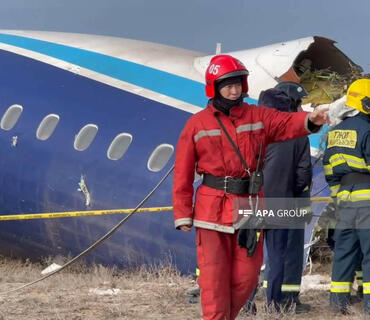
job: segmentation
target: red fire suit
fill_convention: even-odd
[[[210,104],[205,109],[191,117],[186,124],[181,134],[177,145],[174,177],[173,200],[175,224],[176,229],[184,225],[191,225],[197,227],[196,236],[198,264],[200,271],[199,283],[201,290],[201,298],[203,318],[208,320],[235,319],[257,282],[259,272],[262,262],[262,243],[259,244],[255,253],[252,257],[247,257],[246,249],[240,247],[237,243],[237,233],[233,224],[233,202],[235,198],[244,196],[226,193],[222,190],[215,189],[202,185],[197,190],[194,209],[193,205],[193,186],[195,169],[199,175],[204,173],[219,177],[248,177],[248,173],[244,169],[240,160],[227,137],[220,127],[215,115],[216,112],[235,143],[248,164],[251,172],[256,170],[258,155],[262,141],[262,159],[265,153],[265,147],[270,143],[308,135],[308,114],[304,112],[293,113],[279,112],[274,109],[244,103],[232,108],[229,116],[222,113]]]

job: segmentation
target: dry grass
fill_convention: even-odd
[[[66,319],[70,320],[153,319],[175,320],[201,319],[201,310],[199,304],[188,304],[185,293],[196,285],[191,277],[180,276],[172,267],[164,266],[131,270],[120,270],[98,266],[88,267],[81,265],[74,266],[35,285],[17,292],[9,294],[3,292],[32,281],[40,277],[40,273],[52,260],[38,264],[7,259],[0,256],[0,320],[62,320]],[[349,317],[337,316],[329,311],[328,300],[328,292],[322,291],[307,291],[302,296],[301,301],[312,304],[313,310],[306,315],[276,315],[280,319],[362,319],[360,307],[356,306],[354,315]],[[258,294],[256,302],[259,308],[259,315],[254,319],[267,319],[272,317],[264,313],[262,292]],[[121,290],[116,295],[98,295],[90,290],[97,289],[105,290],[114,288]],[[246,316],[240,315],[237,320],[248,319]]]
[[[329,292],[322,290],[308,290],[302,294],[300,299],[302,303],[311,304],[311,311],[307,313],[297,314],[293,311],[289,313],[282,313],[273,315],[267,314],[264,310],[264,305],[265,301],[262,293],[259,293],[256,298],[256,302],[258,310],[257,316],[253,317],[253,319],[258,320],[272,319],[287,320],[296,320],[301,319],[305,320],[312,319],[316,320],[320,319],[333,320],[338,319],[342,320],[359,319],[363,320],[369,318],[365,318],[362,312],[361,305],[359,304],[354,305],[351,310],[351,314],[347,316],[333,312],[329,306]],[[238,320],[242,320],[251,319],[251,317],[241,315],[240,313]],[[328,275],[327,280],[330,281],[330,277]]]
[[[198,304],[194,305],[186,303],[186,291],[195,284],[191,277],[182,277],[173,269],[167,266],[163,266],[126,271],[99,266],[87,267],[79,265],[63,271],[35,285],[14,293],[0,295],[0,320],[42,320],[51,319],[60,320],[65,319],[72,320],[149,319],[200,319],[200,308]],[[0,294],[39,278],[41,270],[45,269],[45,265],[0,258]],[[105,290],[114,288],[119,289],[119,293],[112,295],[99,295],[90,291],[96,289]]]

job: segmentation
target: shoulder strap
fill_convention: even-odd
[[[250,170],[245,160],[240,152],[238,148],[235,144],[230,135],[226,129],[222,122],[217,114],[215,114],[215,116],[220,125],[222,129],[225,133],[235,151],[239,157],[246,171],[250,174]]]

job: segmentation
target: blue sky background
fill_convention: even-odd
[[[315,35],[327,37],[337,41],[337,46],[355,62],[363,67],[366,73],[370,73],[370,0],[257,0],[99,0],[1,0],[0,29],[24,29],[72,32],[118,36],[161,43],[213,54],[217,42],[221,42],[223,51],[239,50],[266,45],[277,42]]]

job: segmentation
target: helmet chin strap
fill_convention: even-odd
[[[363,109],[366,112],[370,112],[370,98],[368,97],[366,97],[361,100]]]

